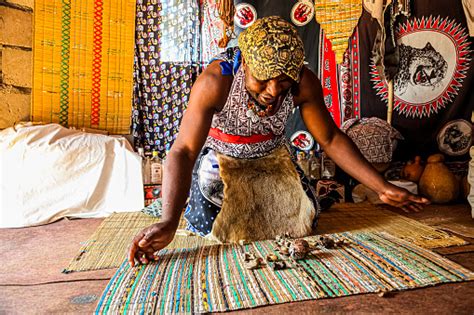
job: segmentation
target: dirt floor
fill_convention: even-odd
[[[101,223],[102,219],[82,219],[80,220],[64,220],[44,226],[19,229],[0,229],[0,252],[3,258],[0,268],[0,314],[37,314],[92,313],[101,294],[116,269],[112,269],[89,272],[61,273],[81,246]],[[474,282],[446,284],[433,287],[394,293],[384,297],[372,294],[291,303],[257,308],[252,310],[244,310],[239,312],[260,314],[351,313],[470,314],[474,314]],[[474,244],[474,239],[469,237],[474,230],[474,221],[471,217],[471,208],[467,205],[439,206],[431,205],[419,213],[406,214],[400,211],[397,212],[433,226],[448,230]],[[438,249],[437,252],[474,271],[474,245]]]

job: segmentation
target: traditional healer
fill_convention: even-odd
[[[284,131],[288,117],[295,107],[299,107],[304,122],[310,132],[328,155],[347,173],[376,192],[384,203],[410,210],[417,210],[428,201],[386,181],[362,155],[352,141],[337,128],[323,102],[321,83],[313,72],[304,65],[304,48],[295,28],[280,17],[272,16],[260,19],[240,34],[238,41],[239,47],[230,49],[213,60],[196,81],[192,89],[188,106],[181,125],[179,134],[167,157],[163,183],[162,216],[160,222],[145,228],[134,239],[129,251],[129,262],[133,266],[136,260],[143,264],[155,258],[154,254],[168,245],[174,238],[188,195],[189,199],[184,215],[188,229],[200,235],[224,242],[232,242],[268,239],[287,233],[294,237],[302,237],[314,233],[320,210],[317,199],[302,171],[298,168],[290,150]]]

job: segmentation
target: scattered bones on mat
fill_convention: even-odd
[[[307,254],[310,253],[319,248],[332,249],[344,246],[346,244],[344,240],[335,240],[328,236],[320,235],[318,240],[314,240],[311,244],[306,240],[302,238],[296,239],[292,239],[290,235],[286,233],[285,235],[278,235],[275,240],[276,245],[276,249],[280,254],[280,255],[289,257],[294,261],[306,258]],[[278,256],[274,254],[267,254],[265,260],[261,257],[256,256],[254,253],[246,252],[244,254],[244,262],[247,269],[251,270],[259,268],[268,263],[273,270],[281,270],[287,268],[287,263],[283,260],[279,260]],[[242,246],[246,244],[245,240],[240,240],[239,243]]]

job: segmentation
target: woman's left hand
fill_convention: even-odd
[[[398,187],[392,184],[388,183],[386,187],[383,192],[379,193],[380,200],[387,204],[401,208],[403,211],[408,212],[412,211],[419,212],[423,207],[431,202],[425,198],[411,193],[407,190],[403,188]]]

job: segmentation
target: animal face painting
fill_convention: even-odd
[[[395,79],[395,90],[401,95],[403,95],[407,88],[408,84],[424,86],[430,86],[435,88],[446,75],[446,71],[448,66],[446,61],[440,53],[433,48],[430,42],[428,42],[425,47],[421,49],[402,44],[400,44],[400,69]]]

